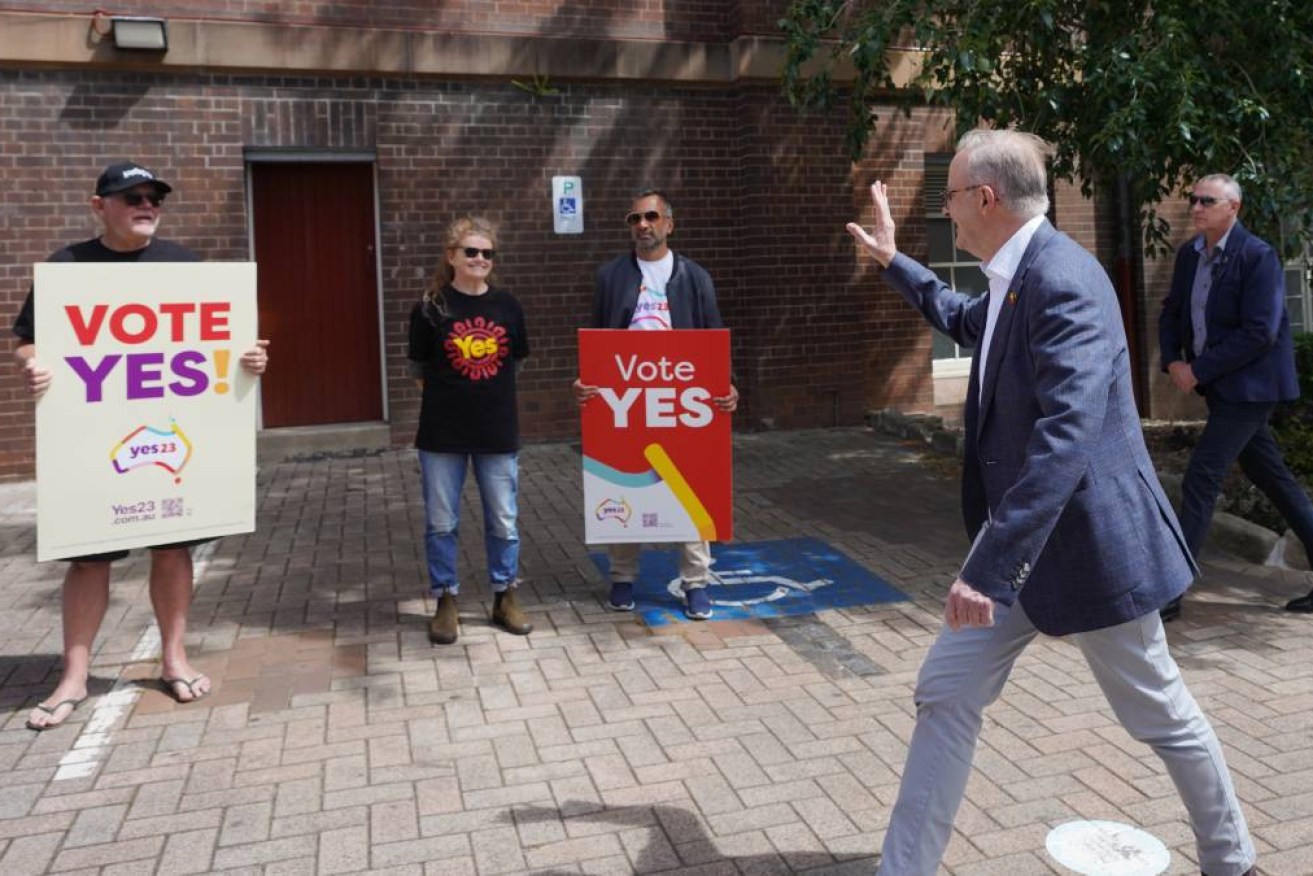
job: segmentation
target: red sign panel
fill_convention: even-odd
[[[711,399],[728,395],[730,384],[729,330],[718,329],[661,331],[579,330],[580,381],[601,389],[583,408],[582,423],[586,542],[593,543],[725,541],[732,537],[732,470],[731,415],[718,409]]]

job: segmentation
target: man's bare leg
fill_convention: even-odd
[[[29,726],[40,727],[53,726],[63,722],[71,712],[71,708],[56,709],[57,705],[66,701],[82,701],[87,695],[92,646],[107,609],[109,594],[110,562],[72,562],[67,569],[62,588],[63,668],[58,686],[41,704],[47,708],[56,710],[52,713],[34,708],[28,720]]]
[[[190,664],[185,653],[184,640],[193,590],[193,566],[189,547],[151,550],[150,594],[162,640],[162,677],[180,703],[199,699],[211,691],[210,679]]]

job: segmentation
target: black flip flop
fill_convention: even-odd
[[[195,686],[200,680],[209,678],[207,674],[201,673],[189,680],[179,677],[170,679],[161,676],[160,681],[166,693],[180,704],[186,704],[198,701],[208,695],[209,691],[197,692]],[[190,700],[181,699],[173,686],[178,684],[184,685],[193,696]]]
[[[36,709],[49,715],[53,718],[61,707],[71,706],[62,719],[42,725],[33,724],[30,718],[25,725],[30,729],[39,732],[55,728],[62,725],[87,698],[68,698],[60,701],[52,706],[37,704]]]

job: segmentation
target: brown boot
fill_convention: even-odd
[[[445,590],[439,599],[435,613],[428,623],[428,636],[431,643],[444,645],[453,643],[457,641],[459,630],[459,620],[456,597]]]
[[[533,627],[527,616],[517,603],[514,588],[509,588],[505,591],[495,594],[492,622],[506,631],[515,635],[527,635],[532,631]]]

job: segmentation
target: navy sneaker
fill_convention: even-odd
[[[634,610],[635,604],[633,597],[633,582],[612,582],[607,607],[607,609],[618,612],[625,612]]]
[[[1310,594],[1288,601],[1284,607],[1286,611],[1301,613],[1313,613],[1313,592],[1308,593]]]
[[[685,613],[688,618],[695,620],[708,620],[712,615],[713,611],[712,604],[706,586],[689,588],[685,589]]]

